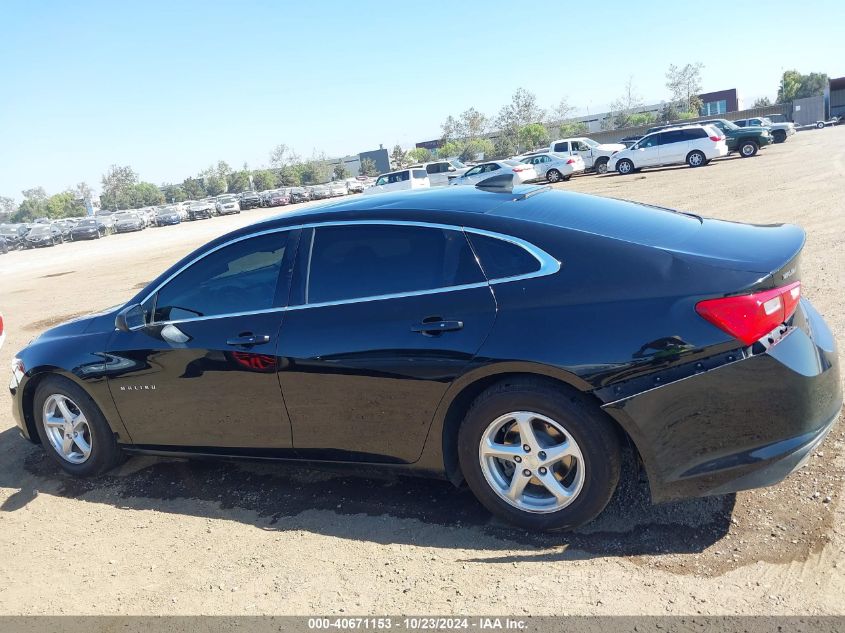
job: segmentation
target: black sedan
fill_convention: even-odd
[[[4,235],[0,234],[0,254],[5,254],[9,252],[10,248],[6,240],[3,236]]]
[[[107,228],[105,224],[94,218],[88,218],[82,220],[70,231],[71,240],[76,241],[92,239],[99,239],[107,234]]]
[[[241,194],[239,202],[240,208],[243,210],[254,208],[261,206],[261,198],[257,193],[249,191],[251,192],[245,192]]]
[[[533,187],[491,188],[451,187],[345,201],[249,226],[217,239],[179,261],[121,307],[49,329],[16,355],[11,386],[14,414],[23,436],[41,445],[67,472],[82,476],[105,472],[129,453],[229,456],[378,464],[465,482],[491,512],[522,526],[546,530],[569,529],[601,513],[618,485],[625,445],[631,446],[649,482],[654,502],[772,485],[800,466],[833,427],[842,403],[836,344],[824,320],[801,295],[800,257],[806,235],[796,225],[750,226],[619,201]]]
[[[163,226],[176,225],[181,223],[181,219],[179,213],[173,208],[168,208],[161,208],[156,211],[155,220],[155,225],[159,227]]]
[[[53,246],[64,242],[64,240],[61,229],[54,224],[37,224],[30,229],[26,236],[24,243],[26,248],[31,248]]]

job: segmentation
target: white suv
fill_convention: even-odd
[[[626,175],[642,168],[685,163],[691,167],[699,167],[705,165],[712,159],[726,156],[728,152],[725,136],[717,128],[707,125],[691,125],[665,129],[646,135],[629,148],[617,152],[610,157],[607,170]]]
[[[374,185],[362,191],[364,195],[370,195],[388,192],[424,188],[430,188],[430,183],[429,178],[425,169],[419,168],[409,168],[380,175],[376,180]]]
[[[424,168],[429,177],[430,185],[432,187],[448,185],[451,180],[465,174],[469,168],[456,159],[451,159],[419,164],[411,165],[411,168]]]

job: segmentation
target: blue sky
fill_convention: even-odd
[[[274,145],[285,143],[305,157],[322,150],[332,157],[399,143],[405,147],[439,136],[442,119],[472,106],[492,116],[519,86],[534,92],[543,107],[553,107],[564,95],[579,112],[599,111],[620,94],[629,75],[646,103],[666,99],[665,72],[670,63],[703,62],[704,91],[736,87],[747,104],[762,94],[774,98],[782,69],[845,75],[841,43],[845,6],[840,0],[812,3],[807,10],[823,20],[802,19],[795,0],[706,4],[681,2],[546,2],[371,2],[195,1],[93,2],[23,2],[4,0],[0,50],[0,194],[21,200],[20,190],[39,185],[54,193],[83,180],[98,189],[101,174],[112,164],[130,164],[143,179],[156,183],[179,181],[222,159],[234,166],[262,167]],[[739,24],[752,36],[747,42],[736,32]]]

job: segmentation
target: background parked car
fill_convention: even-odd
[[[527,156],[520,161],[524,163],[532,165],[535,169],[537,173],[537,178],[553,183],[569,180],[573,174],[585,172],[585,164],[583,159],[578,155],[567,155],[548,152],[543,153]]]
[[[120,212],[114,216],[115,224],[115,232],[120,233],[131,232],[144,230],[146,227],[146,222],[144,217],[134,212]]]
[[[251,191],[247,191],[242,193],[240,197],[240,209],[245,210],[255,208],[261,206],[261,199],[259,195],[255,192]]]
[[[291,203],[299,203],[308,201],[311,199],[309,191],[303,187],[292,187],[289,194]]]
[[[429,178],[430,186],[432,187],[449,185],[450,180],[463,175],[468,171],[469,167],[457,159],[444,160],[412,165],[409,168],[424,168]]]
[[[614,154],[609,161],[608,169],[626,175],[643,168],[664,165],[681,164],[685,163],[691,167],[699,167],[707,164],[710,160],[727,155],[728,151],[724,136],[714,126],[691,125],[667,129],[648,134],[631,147]]]
[[[617,143],[601,144],[587,137],[577,137],[573,138],[560,139],[551,143],[548,152],[560,155],[579,156],[583,159],[585,170],[595,171],[597,173],[602,174],[607,172],[607,164],[611,155],[616,152],[626,148],[625,144]]]
[[[409,168],[383,174],[378,177],[374,185],[363,192],[364,195],[371,195],[393,191],[407,190],[425,188],[430,188],[430,181],[427,172],[423,169],[418,168],[412,169]]]
[[[25,244],[27,248],[43,247],[48,246],[53,246],[57,244],[63,243],[63,239],[61,229],[53,224],[37,224],[26,234]]]
[[[268,199],[268,205],[271,207],[279,206],[283,206],[289,204],[291,200],[289,195],[286,189],[279,189],[271,192]]]
[[[212,205],[205,201],[195,201],[190,206],[188,210],[188,218],[192,221],[203,219],[208,219],[212,217]]]
[[[225,195],[223,196],[219,196],[216,201],[216,208],[218,215],[224,215],[240,213],[241,209],[240,205],[236,197],[232,195]]]
[[[5,239],[7,246],[10,250],[15,250],[25,248],[24,240],[29,230],[24,224],[0,224],[0,234]]]
[[[536,179],[538,176],[534,166],[515,160],[505,159],[496,161],[488,161],[468,168],[465,173],[450,180],[449,185],[474,185],[488,178],[505,175],[512,175],[514,184],[521,184]]]
[[[95,217],[83,218],[71,231],[71,239],[74,241],[93,239],[98,239],[108,234],[108,229],[104,223],[99,219]]]
[[[158,227],[172,225],[176,225],[181,223],[181,218],[178,210],[173,206],[165,206],[157,209],[154,225]]]
[[[328,189],[330,197],[337,197],[344,196],[348,194],[347,186],[345,181],[335,181],[326,185]]]
[[[4,254],[8,253],[10,249],[5,239],[1,234],[0,237],[0,254]]]
[[[796,131],[794,123],[786,121],[776,123],[767,117],[755,117],[751,118],[734,120],[733,123],[741,127],[762,127],[769,130],[775,143],[782,143],[790,136],[794,135]]]

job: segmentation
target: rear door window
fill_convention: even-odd
[[[304,277],[304,304],[315,304],[433,290],[485,282],[485,278],[476,260],[464,233],[458,230],[408,225],[353,225],[321,226],[314,230]]]
[[[553,148],[555,152],[568,152],[569,150],[569,142],[559,142],[561,143],[556,143]]]

